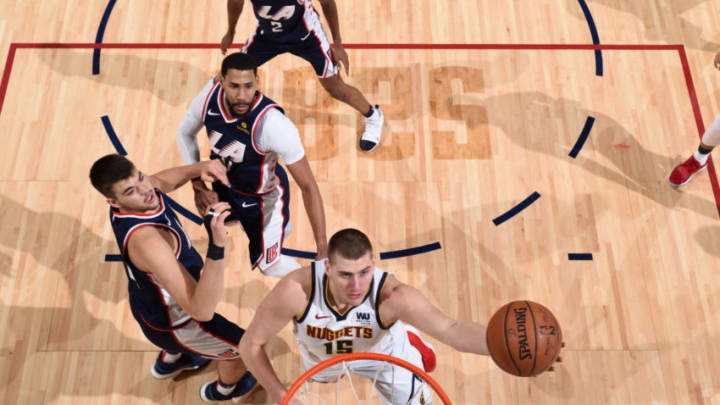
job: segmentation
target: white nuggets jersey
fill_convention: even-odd
[[[294,329],[299,345],[304,367],[308,369],[320,362],[338,355],[359,352],[369,352],[393,355],[394,337],[387,325],[382,324],[378,314],[378,298],[387,277],[388,273],[376,268],[368,291],[362,303],[349,309],[345,313],[340,313],[330,306],[328,296],[328,280],[325,271],[325,261],[312,263],[311,275],[312,279],[312,288],[306,309],[300,318],[295,319]],[[399,321],[392,325],[393,329],[403,327]]]

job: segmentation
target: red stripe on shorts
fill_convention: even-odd
[[[419,336],[411,331],[407,331],[408,338],[411,345],[415,347],[420,353],[422,357],[423,367],[426,372],[431,372],[435,369],[436,365],[436,356],[433,350],[425,344]]]

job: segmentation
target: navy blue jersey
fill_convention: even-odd
[[[304,19],[306,13],[311,14],[316,14],[311,4],[311,0],[251,0],[254,12],[258,22],[256,33],[270,40],[278,42],[293,42],[302,40],[308,36],[310,32],[308,25]]]
[[[277,162],[277,154],[260,150],[255,139],[259,124],[266,112],[273,108],[285,113],[275,102],[258,92],[249,112],[243,118],[238,118],[226,111],[223,103],[224,91],[219,80],[210,92],[203,108],[203,119],[208,135],[211,148],[211,159],[221,158],[228,168],[228,179],[233,189],[243,194],[260,195],[272,191],[277,185],[279,181],[274,173]]]
[[[191,318],[170,295],[153,274],[142,271],[133,264],[129,257],[127,249],[128,242],[133,232],[143,226],[157,226],[167,230],[176,237],[178,247],[176,253],[177,259],[195,280],[199,279],[203,263],[202,258],[194,248],[188,236],[182,227],[175,212],[168,206],[165,195],[161,191],[156,190],[160,205],[157,211],[150,213],[122,213],[111,207],[110,212],[110,217],[112,228],[122,255],[129,282],[128,290],[131,309],[136,319],[157,330],[168,330],[187,322]]]

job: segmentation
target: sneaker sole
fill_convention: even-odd
[[[234,400],[240,400],[244,399],[248,397],[257,390],[260,386],[259,382],[256,382],[254,386],[245,394],[241,396],[232,398],[229,400],[218,400],[207,398],[205,395],[205,387],[209,384],[214,384],[212,383],[207,383],[201,386],[200,395],[201,400],[208,403],[215,402],[220,402]]]
[[[253,388],[244,395],[238,397],[234,397],[229,400],[218,400],[207,398],[205,395],[205,385],[201,386],[200,396],[201,400],[208,403],[217,402],[233,401],[242,400],[248,397],[256,391],[260,386],[258,381]]]
[[[167,374],[161,374],[156,371],[153,364],[150,370],[152,376],[157,379],[161,380],[170,378],[174,377],[178,375],[184,371],[191,370],[196,370],[200,368],[200,366],[191,366],[184,368],[179,369],[171,373]]]
[[[361,152],[366,153],[368,153],[374,150],[379,146],[380,142],[377,142],[372,148],[368,150],[364,150],[361,148],[360,147]]]
[[[202,401],[207,402],[219,402],[218,400],[214,400],[209,398],[205,396],[206,386],[210,384],[213,384],[213,382],[209,383],[207,383],[202,385],[200,391],[200,397]]]
[[[679,188],[685,185],[691,181],[695,176],[705,170],[707,166],[707,164],[690,176],[688,178],[684,183],[678,184],[672,183],[668,178],[668,183],[671,187],[675,188]]]
[[[162,374],[158,373],[155,369],[154,364],[150,367],[150,372],[153,377],[159,380],[162,380],[172,378],[178,375],[184,371],[196,371],[201,369],[210,364],[211,360],[206,363],[201,365],[193,365],[182,368],[175,371],[171,373],[166,374]]]

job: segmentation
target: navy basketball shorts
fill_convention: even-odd
[[[150,342],[170,353],[188,353],[197,354],[207,358],[222,360],[239,358],[238,344],[245,331],[237,325],[216,313],[209,322],[200,322],[190,319],[170,329],[157,328],[136,317],[144,334]]]
[[[247,41],[241,51],[252,56],[257,60],[260,66],[277,55],[288,52],[307,60],[313,67],[317,76],[321,79],[330,77],[338,73],[340,67],[332,61],[330,44],[319,22],[316,27],[312,27],[304,38],[298,38],[294,41],[280,42],[271,41],[267,39],[259,33],[259,28],[251,36]]]
[[[248,249],[251,264],[253,269],[257,267],[263,272],[279,262],[283,243],[290,217],[289,207],[290,199],[290,193],[288,177],[283,167],[278,164],[274,170],[279,180],[278,186],[270,192],[260,195],[244,194],[234,189],[230,189],[217,182],[213,184],[213,188],[218,194],[219,199],[230,203],[234,216],[238,218],[249,240]]]

